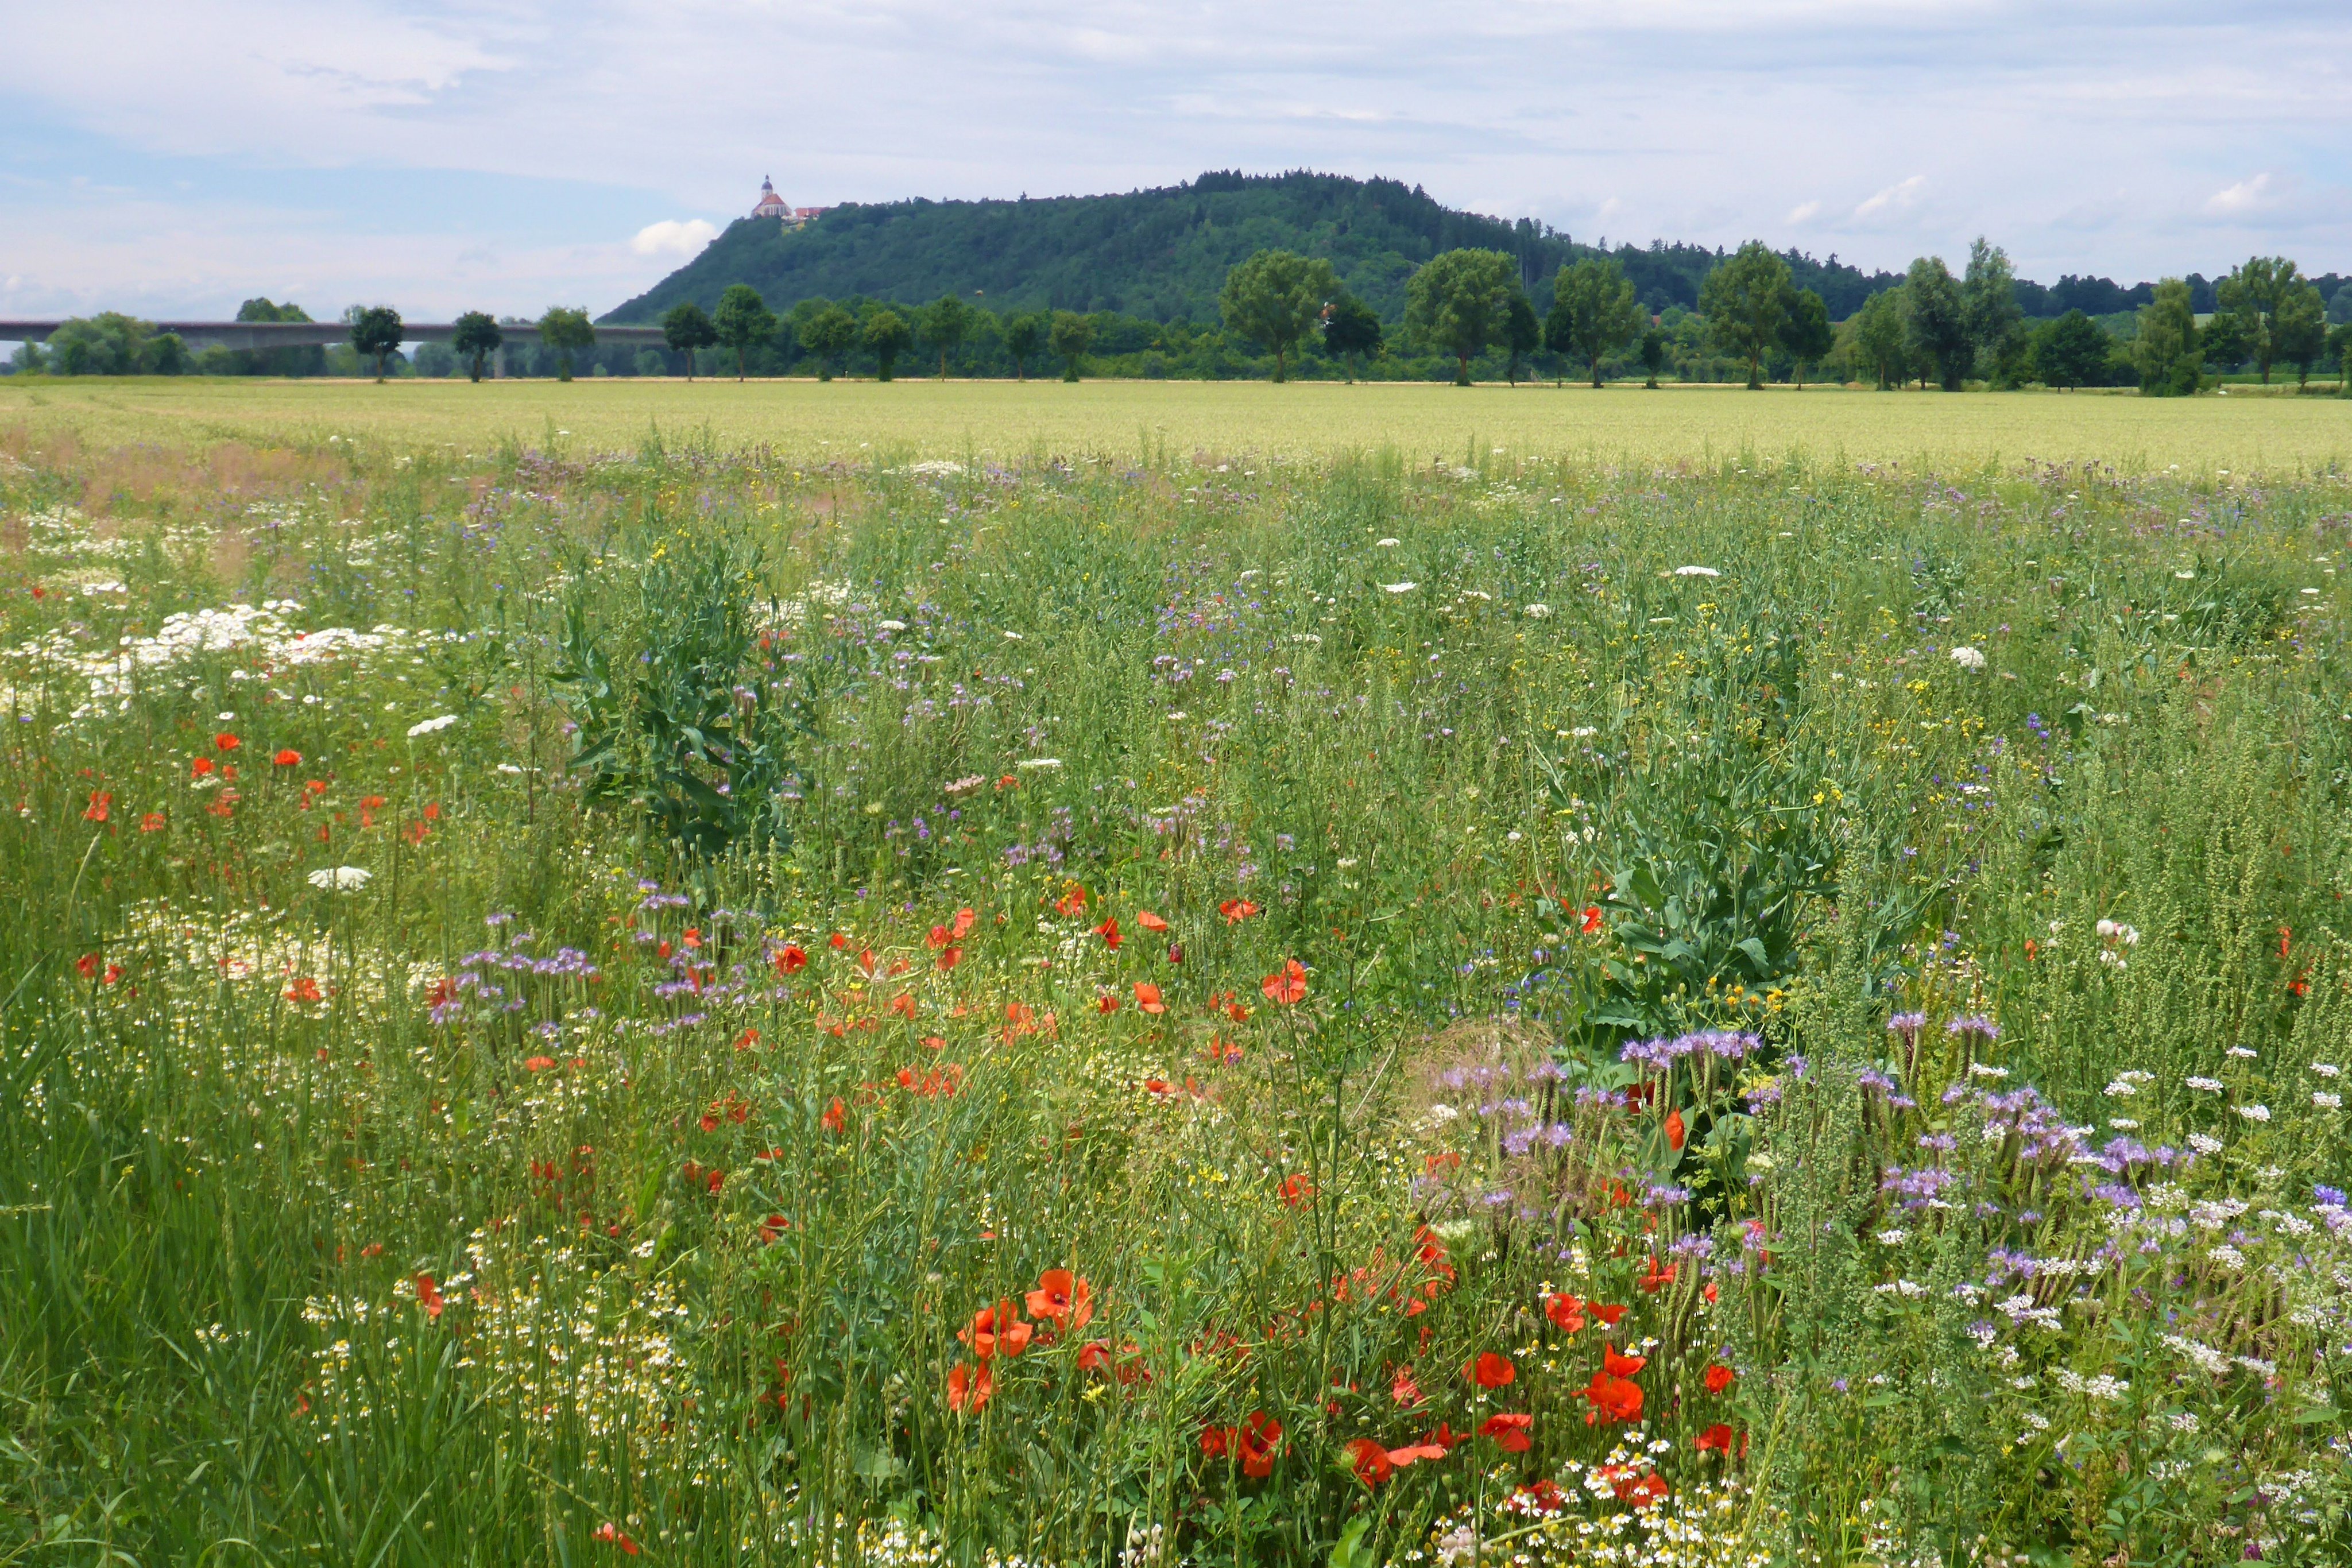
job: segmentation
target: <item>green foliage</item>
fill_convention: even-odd
[[[2168,278],[2158,283],[2153,303],[2140,308],[2132,350],[2143,395],[2168,396],[2193,394],[2201,383],[2200,337],[2187,285],[2179,280]]]
[[[1516,263],[1510,256],[1493,250],[1458,249],[1442,253],[1412,274],[1407,289],[1406,330],[1419,340],[1456,358],[1456,385],[1470,385],[1470,359],[1501,340],[1508,325],[1512,300],[1521,295]]]
[[[717,327],[698,304],[687,299],[671,308],[664,316],[662,321],[665,341],[668,348],[686,356],[688,380],[692,381],[695,368],[695,355],[699,350],[717,345],[719,340]]]
[[[972,333],[978,314],[955,293],[944,294],[918,313],[917,325],[922,338],[938,350],[940,379],[947,378],[949,356]]]
[[[1545,324],[1545,342],[1551,351],[1587,361],[1594,388],[1601,386],[1601,358],[1621,351],[1648,324],[1631,283],[1612,262],[1589,258],[1561,271],[1554,283],[1552,305]]]
[[[2005,252],[1980,235],[1973,242],[1961,288],[1963,311],[1969,334],[1981,358],[1991,358],[1996,366],[2004,346],[2011,341],[2021,324],[2021,311],[2016,298],[2014,270]],[[1987,379],[2008,384],[1997,372]]]
[[[2278,340],[2280,313],[2305,287],[2295,263],[2288,258],[2253,256],[2231,272],[2216,287],[2217,316],[2232,318],[2232,335],[2242,346],[2244,356],[2254,359],[2266,385],[2274,361],[2284,357]]]
[[[545,313],[539,322],[541,342],[557,355],[559,365],[559,380],[568,382],[572,379],[573,352],[593,348],[595,341],[594,329],[584,308],[552,307]]]
[[[450,345],[452,350],[467,361],[470,379],[477,382],[480,382],[487,359],[499,349],[503,342],[503,334],[496,321],[486,312],[476,310],[462,313],[455,321]]]
[[[2101,383],[2114,348],[2105,330],[2083,312],[2074,310],[2037,330],[2032,353],[2035,374],[2047,385],[2065,390]]]
[[[348,316],[349,338],[352,350],[363,359],[373,357],[376,362],[376,380],[380,382],[384,379],[386,361],[403,340],[404,324],[398,312],[387,305],[354,308]]]
[[[1786,262],[1758,241],[1750,241],[1707,277],[1698,301],[1712,340],[1726,354],[1746,362],[1749,390],[1761,389],[1763,357],[1778,346],[1787,320],[1793,280]]]
[[[892,309],[879,308],[870,313],[861,325],[859,341],[877,357],[879,381],[887,382],[892,379],[898,356],[912,344],[914,335],[904,318]]]
[[[820,380],[832,380],[836,362],[856,344],[860,333],[856,318],[841,306],[819,303],[819,307],[800,325],[798,331],[802,344],[818,357]]]
[[[1089,318],[1069,311],[1055,311],[1045,331],[1048,348],[1065,361],[1064,382],[1074,382],[1080,379],[1080,361],[1095,338],[1095,325]]]
[[[47,340],[44,367],[60,375],[118,375],[179,372],[163,370],[158,362],[163,339],[155,336],[152,324],[115,312],[103,312],[94,317],[70,319],[59,325]]]
[[[1855,361],[1875,376],[1877,390],[1887,391],[1907,379],[1909,354],[1906,298],[1900,288],[1874,296],[1845,326]]]
[[[1321,321],[1325,350],[1340,358],[1348,367],[1350,379],[1361,373],[1364,361],[1382,350],[1383,329],[1379,317],[1366,304],[1345,293],[1332,302]]]
[[[1974,363],[1978,345],[1972,330],[1969,302],[1940,256],[1916,257],[1909,269],[1903,292],[1906,340],[1915,367],[1924,378],[1931,369],[1946,392],[1959,392]]]
[[[1263,250],[1239,264],[1229,273],[1219,296],[1220,311],[1227,329],[1270,349],[1276,359],[1274,381],[1286,381],[1289,356],[1322,318],[1325,308],[1340,291],[1330,263],[1280,250]]]
[[[1832,349],[1835,340],[1825,305],[1818,294],[1810,289],[1795,289],[1790,300],[1788,320],[1783,329],[1781,346],[1794,360],[1797,383],[1801,387],[1805,367],[1818,362]]]
[[[1025,379],[1025,366],[1028,360],[1036,354],[1045,342],[1047,322],[1045,318],[1036,313],[1023,313],[1007,318],[1003,329],[1003,339],[1007,351],[1013,356],[1017,379]]]
[[[2325,351],[2326,333],[2323,303],[2316,288],[2300,278],[2282,293],[2271,327],[2271,344],[2277,360],[2296,365],[2298,386],[2307,383],[2310,371]]]
[[[585,800],[601,805],[634,807],[662,840],[699,855],[788,846],[801,779],[795,755],[811,732],[811,686],[804,666],[785,667],[765,654],[751,590],[761,580],[760,558],[719,539],[684,539],[641,569],[634,661],[619,664],[591,625],[585,599],[575,593],[566,609],[555,683],[576,727],[571,767],[581,776]]]
[[[1639,357],[1646,373],[1645,387],[1649,390],[1657,390],[1657,374],[1665,361],[1666,340],[1663,332],[1654,326],[1643,330],[1639,346]]]
[[[740,382],[745,377],[747,354],[753,346],[765,344],[776,335],[780,322],[756,290],[746,284],[730,285],[721,295],[711,319],[719,343],[736,351]]]

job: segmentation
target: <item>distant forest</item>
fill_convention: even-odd
[[[1464,246],[1497,250],[1517,257],[1523,285],[1538,314],[1549,308],[1553,281],[1562,265],[1603,254],[1619,263],[1649,314],[1696,308],[1702,282],[1726,254],[1705,246],[1662,241],[1602,248],[1526,218],[1514,221],[1446,209],[1418,186],[1302,172],[1264,176],[1213,171],[1186,184],[1108,195],[843,205],[796,229],[768,220],[738,219],[691,262],[599,319],[607,323],[655,323],[671,306],[688,299],[711,310],[729,284],[748,283],[779,311],[805,299],[851,298],[912,306],[951,292],[1000,312],[1042,309],[1107,313],[1153,322],[1215,322],[1219,290],[1232,267],[1264,249],[1285,249],[1329,261],[1344,287],[1392,329],[1403,319],[1406,278],[1437,253]],[[2074,308],[2097,318],[2131,310],[2154,299],[2154,285],[2066,275],[2052,286],[2019,279],[2015,298],[2027,319],[2053,319]],[[1820,293],[1833,320],[1851,317],[1870,296],[1900,284],[1902,274],[1862,269],[1792,249],[1782,253],[1796,286]],[[2198,313],[2215,309],[2214,282],[2195,274],[2187,278]],[[2313,280],[2331,301],[2340,279],[2332,272]]]

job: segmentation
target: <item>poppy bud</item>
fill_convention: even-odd
[[[1167,949],[1167,961],[1172,965],[1181,965],[1183,960],[1183,949],[1181,944],[1171,943]]]

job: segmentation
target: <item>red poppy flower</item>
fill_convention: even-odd
[[[1589,1326],[1591,1321],[1584,1313],[1584,1303],[1571,1294],[1556,1294],[1547,1298],[1544,1309],[1549,1319],[1564,1333],[1573,1334]]]
[[[1585,1309],[1606,1327],[1614,1328],[1628,1308],[1622,1305],[1611,1305],[1590,1301]]]
[[[1720,1395],[1731,1386],[1736,1377],[1734,1370],[1727,1365],[1718,1364],[1708,1366],[1704,1376],[1704,1383],[1707,1392],[1713,1395]]]
[[[1066,1332],[1076,1332],[1091,1321],[1094,1311],[1090,1283],[1064,1269],[1048,1269],[1040,1274],[1036,1288],[1026,1293],[1024,1302],[1029,1314],[1042,1322],[1049,1322]]]
[[[301,755],[297,751],[290,748],[282,748],[275,754],[273,760],[277,766],[289,768],[299,766],[302,759]]]
[[[1169,923],[1155,913],[1147,910],[1139,912],[1136,917],[1136,923],[1141,928],[1155,934],[1163,934],[1170,929]]]
[[[1081,1371],[1097,1371],[1107,1369],[1111,1364],[1111,1348],[1108,1341],[1095,1341],[1087,1343],[1081,1348],[1078,1359],[1078,1365]]]
[[[606,1521],[593,1533],[594,1539],[616,1545],[624,1554],[634,1556],[640,1553],[639,1544],[625,1532],[619,1530],[614,1523]]]
[[[1580,932],[1584,934],[1594,934],[1601,929],[1603,914],[1600,905],[1589,905],[1582,911],[1580,925]]]
[[[111,986],[118,982],[125,972],[121,966],[115,964],[108,964],[102,977],[102,984]]]
[[[1108,947],[1116,951],[1123,940],[1117,918],[1114,915],[1107,918],[1104,922],[1093,928],[1094,933],[1103,938]]]
[[[111,792],[100,790],[90,793],[83,816],[87,820],[102,823],[109,820],[112,797]]]
[[[848,938],[845,934],[839,932],[835,932],[828,938],[828,944],[830,947],[837,951],[846,949]]]
[[[211,774],[215,769],[215,764],[212,758],[200,756],[193,759],[191,766],[192,776],[200,778]]]
[[[1489,1352],[1482,1354],[1463,1367],[1463,1375],[1483,1389],[1495,1389],[1509,1385],[1516,1377],[1516,1368],[1507,1358],[1496,1353]]]
[[[1099,1013],[1107,1015],[1116,1012],[1122,1006],[1115,992],[1105,990],[1098,995],[1097,1006]]]
[[[782,1233],[791,1228],[789,1218],[781,1214],[771,1214],[761,1224],[760,1232],[763,1244],[772,1244],[780,1239]]]
[[[147,813],[142,820],[141,828],[142,832],[152,832],[163,831],[167,825],[166,818],[162,812]]]
[[[970,906],[959,908],[950,932],[954,939],[960,940],[972,929],[976,920],[975,912]]]
[[[1504,1413],[1490,1417],[1479,1427],[1479,1435],[1491,1438],[1506,1452],[1516,1453],[1528,1451],[1531,1445],[1530,1430],[1534,1417],[1531,1413]]]
[[[1294,1174],[1284,1180],[1280,1186],[1279,1192],[1286,1205],[1294,1208],[1301,1207],[1312,1197],[1314,1191],[1312,1184],[1304,1174]]]
[[[1087,890],[1081,884],[1071,882],[1055,905],[1056,912],[1066,917],[1076,916],[1083,912],[1088,898]]]
[[[1409,1407],[1416,1406],[1424,1401],[1425,1396],[1417,1384],[1410,1367],[1400,1367],[1394,1375],[1391,1389],[1391,1396],[1398,1405]]]
[[[1629,1378],[1639,1375],[1646,1366],[1646,1356],[1622,1354],[1612,1346],[1604,1346],[1603,1373],[1611,1377]]]
[[[773,961],[775,968],[780,975],[793,975],[804,968],[809,961],[807,952],[797,944],[788,943],[776,951]]]
[[[322,993],[316,979],[307,976],[301,976],[294,978],[285,989],[284,994],[287,999],[302,1004],[317,1003],[322,999]]]
[[[222,732],[215,735],[214,743],[218,750],[225,752],[236,750],[241,744],[240,738],[234,734],[226,732]]]
[[[917,1002],[910,993],[901,992],[893,998],[888,1006],[890,1011],[902,1017],[911,1019],[917,1014]]]
[[[943,972],[952,970],[961,961],[963,956],[963,950],[961,946],[951,946],[941,950],[938,956],[937,967]]]
[[[977,1359],[984,1364],[998,1353],[1015,1357],[1026,1350],[1034,1333],[1033,1325],[1019,1320],[1009,1299],[975,1313],[969,1326],[959,1332],[958,1338],[971,1348]]]
[[[1259,913],[1258,906],[1248,901],[1241,899],[1231,899],[1220,903],[1219,910],[1229,924],[1236,924]]]
[[[993,1392],[992,1369],[983,1361],[975,1375],[971,1367],[961,1363],[949,1373],[947,1380],[947,1396],[950,1411],[960,1414],[978,1414],[989,1401]]]
[[[1714,1451],[1728,1456],[1734,1437],[1733,1430],[1727,1424],[1717,1423],[1710,1426],[1694,1439],[1694,1448],[1700,1452]]]
[[[1578,1392],[1592,1406],[1587,1416],[1588,1424],[1602,1419],[1617,1422],[1633,1422],[1640,1417],[1643,1400],[1643,1392],[1638,1385],[1603,1372],[1595,1372],[1587,1388]]]
[[[837,1096],[833,1099],[830,1106],[820,1118],[820,1124],[823,1130],[830,1134],[840,1134],[845,1128],[845,1109],[842,1099]]]
[[[1377,1486],[1392,1473],[1394,1466],[1383,1446],[1370,1438],[1359,1437],[1346,1445],[1351,1460],[1351,1468],[1356,1477],[1369,1488]]]
[[[945,924],[932,925],[927,936],[927,944],[934,949],[943,948],[950,944],[952,938],[949,928]]]
[[[1678,1107],[1668,1111],[1664,1124],[1664,1131],[1669,1148],[1679,1152],[1685,1145],[1686,1134],[1685,1124]]]
[[[1283,1429],[1279,1423],[1263,1410],[1249,1416],[1234,1437],[1244,1475],[1262,1479],[1269,1476],[1280,1448]]]
[[[1239,1437],[1238,1427],[1221,1427],[1211,1425],[1203,1427],[1199,1438],[1201,1449],[1204,1457],[1212,1458],[1223,1458]]]
[[[436,1320],[445,1311],[446,1301],[434,1279],[429,1273],[420,1272],[414,1277],[414,1286],[416,1301],[430,1319]]]
[[[526,1059],[523,1063],[526,1071],[535,1073],[552,1069],[556,1065],[553,1058],[543,1055],[535,1055]]]
[[[1132,989],[1138,1008],[1145,1013],[1154,1015],[1163,1014],[1166,1009],[1160,987],[1149,982],[1136,982]]]
[[[1654,1294],[1664,1286],[1672,1282],[1675,1278],[1678,1265],[1669,1263],[1662,1266],[1654,1256],[1650,1260],[1648,1270],[1639,1281],[1641,1289],[1646,1293]]]
[[[77,959],[75,967],[78,973],[84,979],[95,978],[100,970],[100,956],[92,952]]]
[[[1307,993],[1306,970],[1296,958],[1286,960],[1282,969],[1262,980],[1262,990],[1268,999],[1278,1005],[1293,1005],[1302,1000]]]

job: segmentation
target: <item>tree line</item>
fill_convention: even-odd
[[[681,300],[661,319],[667,352],[601,350],[585,309],[556,306],[533,322],[465,312],[449,344],[423,344],[406,365],[396,355],[406,327],[390,306],[350,308],[344,345],[191,353],[177,337],[116,312],[66,323],[46,346],[20,350],[16,368],[63,374],[394,372],[480,375],[518,324],[537,328],[533,370],[569,381],[578,357],[594,358],[596,373],[698,374],[714,350],[737,377],[806,372],[826,381],[861,368],[887,382],[919,356],[926,371],[1026,375],[1043,364],[1063,375],[1321,376],[1517,380],[1538,370],[1601,383],[1631,374],[1707,380],[1727,370],[1752,387],[1822,372],[1882,387],[2137,386],[2150,396],[2195,392],[2215,374],[2251,365],[2266,383],[2284,366],[2306,383],[2313,371],[2352,353],[2352,288],[2338,287],[2331,303],[2291,258],[2253,256],[2214,283],[2170,277],[2148,287],[2137,311],[2098,319],[2076,307],[2054,319],[2030,320],[2007,255],[1980,238],[1958,276],[1937,256],[1925,256],[1837,323],[1820,291],[1801,286],[1786,257],[1754,241],[1706,274],[1693,310],[1671,304],[1654,317],[1616,256],[1589,254],[1559,267],[1539,316],[1517,255],[1476,246],[1440,252],[1408,276],[1399,331],[1346,287],[1328,260],[1264,248],[1226,271],[1212,328],[1065,310],[993,311],[951,292],[920,307],[871,299],[803,299],[779,313],[749,284],[730,285],[710,311]],[[299,306],[247,299],[239,320],[310,320]]]

